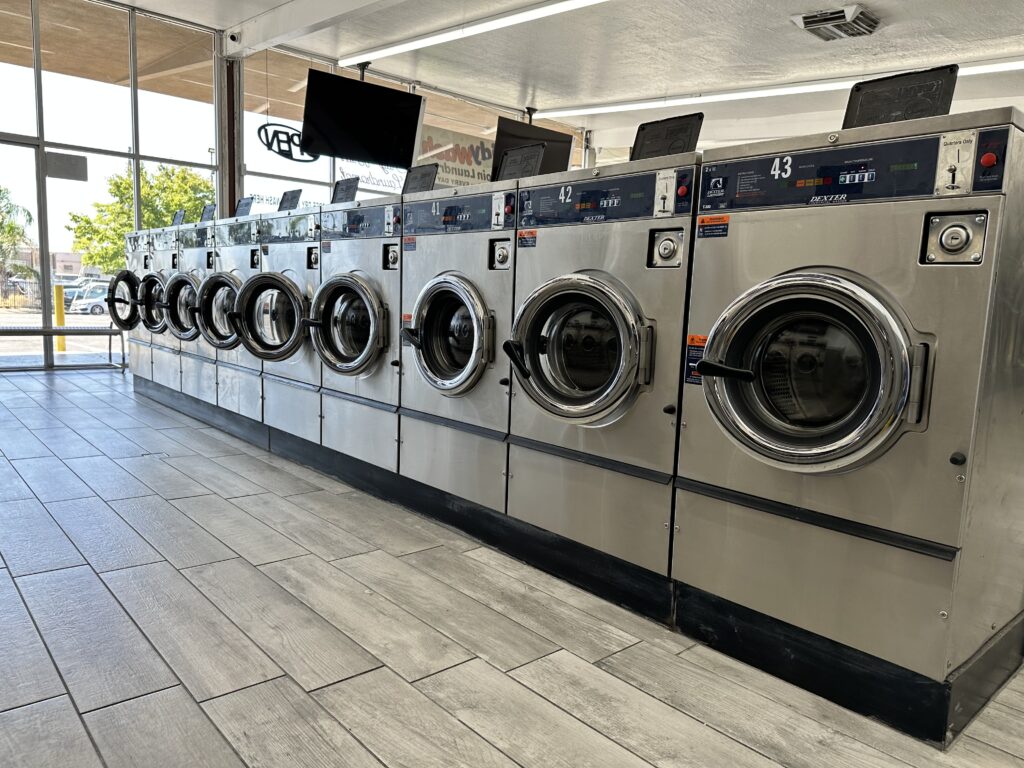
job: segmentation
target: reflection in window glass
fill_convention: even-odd
[[[0,82],[3,88],[3,105],[0,109],[0,131],[31,135],[36,135],[32,49],[32,32],[29,0],[0,0]]]
[[[213,35],[204,32],[138,15],[136,25],[138,61],[140,153],[151,156],[202,163],[215,164],[215,129],[213,62]]]
[[[253,175],[245,175],[244,180],[245,195],[253,197],[252,213],[264,213],[277,211],[283,193],[295,189],[302,189],[299,208],[320,206],[329,204],[331,195],[331,187],[327,185],[315,184],[310,182],[281,180]]]
[[[43,72],[42,86],[46,140],[121,151],[131,151],[132,121],[131,117],[128,12],[80,0],[48,0],[39,6]]]
[[[330,159],[323,156],[314,160],[299,151],[298,142],[303,114],[307,73],[310,68],[327,70],[327,66],[275,51],[263,51],[244,60],[244,159],[246,171],[267,173],[326,182],[330,181]]]
[[[36,186],[35,152],[31,149],[0,144],[0,325],[40,327],[42,318],[42,298],[40,288],[40,269],[42,262],[39,247],[36,210],[37,191]],[[0,369],[8,367],[41,365],[43,345],[40,338],[0,338]]]

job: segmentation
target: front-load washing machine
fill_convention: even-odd
[[[502,346],[513,364],[508,497],[508,514],[661,574],[668,570],[681,348],[688,281],[692,207],[699,158],[693,153],[520,180],[516,261],[514,322]]]
[[[125,242],[126,268],[118,272],[110,281],[106,300],[111,321],[119,329],[128,334],[127,344],[129,369],[133,375],[148,380],[152,380],[152,333],[143,322],[140,306],[140,290],[142,279],[148,272],[151,258],[151,244],[148,230],[128,233]]]
[[[942,682],[1024,609],[1024,489],[1019,480],[1024,402],[1024,253],[1020,247],[1024,217],[1024,117],[1016,110],[998,109],[715,150],[704,155],[694,256],[679,454],[673,575],[696,599],[708,593]]]
[[[252,354],[263,360],[263,420],[267,425],[300,437],[319,445],[321,438],[320,400],[321,370],[320,360],[309,338],[309,309],[311,300],[320,283],[320,218],[319,207],[266,215],[260,219],[260,243],[262,272],[251,276],[238,291],[235,303],[235,314],[242,343]]]
[[[198,318],[199,310],[197,302],[199,287],[208,275],[216,271],[215,260],[214,223],[210,221],[182,225],[178,230],[179,254],[179,271],[170,277],[165,288],[167,330],[179,339],[181,348],[181,392],[212,404],[217,403],[216,349],[200,332]]]
[[[259,214],[216,220],[214,227],[215,266],[218,271],[208,274],[199,286],[196,302],[198,310],[196,321],[202,336],[216,350],[217,386],[217,406],[257,421],[263,421],[262,361],[241,345],[238,318],[235,314],[235,300],[244,282],[261,271],[261,253],[259,241]]]
[[[514,269],[515,181],[494,183],[408,195],[403,200],[401,405],[399,471],[403,475],[493,510],[505,511],[509,393],[509,361],[495,346],[511,332]]]
[[[178,270],[179,258],[178,225],[151,230],[152,253],[149,271],[143,276],[139,290],[140,310],[144,327],[151,333],[152,347],[153,381],[176,391],[181,391],[180,340],[168,330],[167,313],[169,305],[166,299],[166,287],[169,280]]]
[[[345,203],[322,208],[321,214],[321,283],[312,300],[310,329],[311,339],[323,365],[322,414],[322,442],[324,446],[396,473],[398,466],[398,414],[400,374],[401,244],[400,233],[401,197],[374,200],[370,203]]]

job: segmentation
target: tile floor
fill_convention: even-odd
[[[278,458],[133,393],[130,377],[110,372],[0,375],[0,767],[211,766],[565,767],[574,766],[794,766],[801,768],[884,766],[1024,767],[1024,677],[1009,684],[946,754],[705,648],[404,509],[374,499],[321,474]]]

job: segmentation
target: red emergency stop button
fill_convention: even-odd
[[[681,198],[687,195],[689,190],[687,185],[680,185],[677,190],[677,196]]]
[[[992,152],[987,152],[980,157],[980,165],[985,168],[990,168],[995,166],[998,162],[998,158],[996,154]]]
[[[511,215],[512,214],[514,210],[512,205],[506,205],[504,209],[504,213],[507,215]]]

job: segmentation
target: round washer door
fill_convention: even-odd
[[[164,292],[166,281],[162,273],[152,272],[145,275],[141,280],[138,292],[138,297],[141,320],[145,328],[152,333],[163,333],[166,328],[166,313],[167,305],[164,299]]]
[[[447,396],[458,396],[467,392],[477,383],[487,366],[493,359],[493,317],[486,307],[478,290],[468,279],[457,273],[444,273],[427,282],[418,296],[413,310],[411,326],[403,330],[403,335],[413,346],[415,363],[420,374],[430,386]]]
[[[140,281],[137,275],[129,270],[121,270],[111,280],[108,287],[106,301],[111,320],[117,328],[123,331],[130,331],[138,325],[141,319],[139,308],[139,293]]]
[[[387,311],[373,287],[365,278],[355,272],[332,276],[319,287],[311,303],[310,318],[311,336],[315,349],[325,365],[344,375],[357,376],[371,370],[388,344],[387,331]]]
[[[899,431],[908,404],[912,366],[912,346],[902,323],[874,293],[846,278],[831,274],[804,272],[778,276],[750,289],[727,308],[710,331],[703,358],[697,369],[702,375],[706,399],[717,422],[739,446],[769,465],[804,473],[833,472],[851,468],[879,454]]]
[[[237,293],[234,310],[237,314],[238,331],[242,345],[256,357],[270,361],[283,360],[296,353],[300,348],[306,335],[306,324],[308,320],[308,301],[296,284],[282,273],[260,273],[248,279]]]
[[[522,387],[531,400],[553,416],[585,426],[602,426],[616,421],[630,408],[639,392],[652,381],[654,330],[629,290],[613,277],[602,273],[580,272],[555,278],[539,286],[524,300],[514,319],[511,341],[504,346]]]
[[[238,293],[242,286],[242,280],[234,274],[227,272],[218,272],[207,276],[198,287],[196,301],[197,308],[196,323],[202,336],[215,348],[227,350],[233,349],[241,343],[236,324],[235,304]]]
[[[197,299],[199,280],[194,273],[177,272],[169,278],[164,289],[165,304],[167,304],[166,317],[168,330],[176,337],[184,341],[191,341],[197,338],[200,332],[196,319],[198,310]]]

